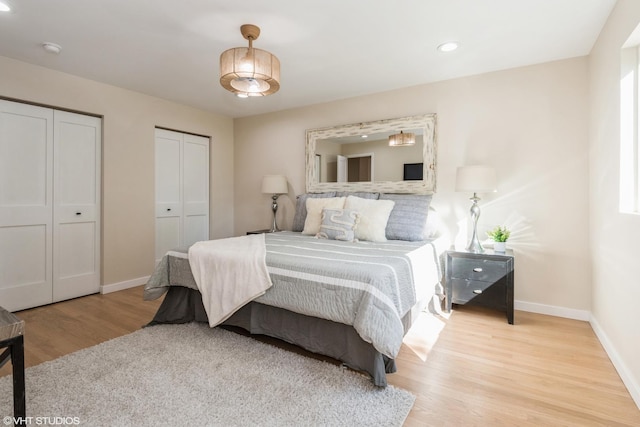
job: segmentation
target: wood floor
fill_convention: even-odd
[[[508,325],[502,313],[460,306],[448,319],[426,316],[418,322],[407,336],[397,361],[398,372],[387,376],[391,384],[409,391],[418,396],[405,426],[640,426],[640,411],[631,398],[588,323],[516,311],[516,325]],[[142,302],[142,288],[138,287],[105,295],[95,295],[19,312],[17,316],[26,321],[25,348],[25,364],[29,367],[134,331],[150,321],[161,301]],[[10,364],[0,369],[0,376],[11,374]]]

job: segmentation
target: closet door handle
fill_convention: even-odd
[[[81,212],[76,212],[76,215],[79,216],[81,215]]]
[[[171,211],[171,208],[167,208],[167,211]]]

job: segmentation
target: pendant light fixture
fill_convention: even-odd
[[[242,36],[249,42],[248,47],[241,47],[229,49],[223,52],[220,57],[220,82],[223,87],[239,97],[264,96],[272,94],[278,91],[280,87],[280,63],[277,57],[264,50],[253,48],[253,41],[259,37],[260,33],[259,27],[249,24],[245,24],[240,27]]]
[[[410,146],[415,145],[415,133],[405,133],[401,130],[399,134],[390,135],[388,141],[388,145],[391,147],[406,146]]]

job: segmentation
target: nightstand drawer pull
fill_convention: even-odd
[[[477,268],[473,268],[473,271],[477,273],[479,273],[483,271],[484,270],[480,267],[475,267]]]
[[[478,295],[483,293],[484,292],[480,289],[477,289],[473,290],[474,295],[475,294],[479,294]]]

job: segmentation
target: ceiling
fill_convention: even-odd
[[[281,110],[487,72],[585,55],[589,53],[614,5],[616,0],[376,0],[243,0],[6,0],[15,8],[11,13],[0,13],[0,55],[170,100],[235,118]],[[281,60],[281,89],[275,94],[265,97],[239,99],[219,85],[219,56],[225,49],[247,45],[238,28],[247,22],[261,27],[261,34],[254,47],[270,51]],[[442,54],[435,47],[449,40],[459,41],[460,49]],[[63,47],[59,55],[44,52],[42,42],[53,42]]]

